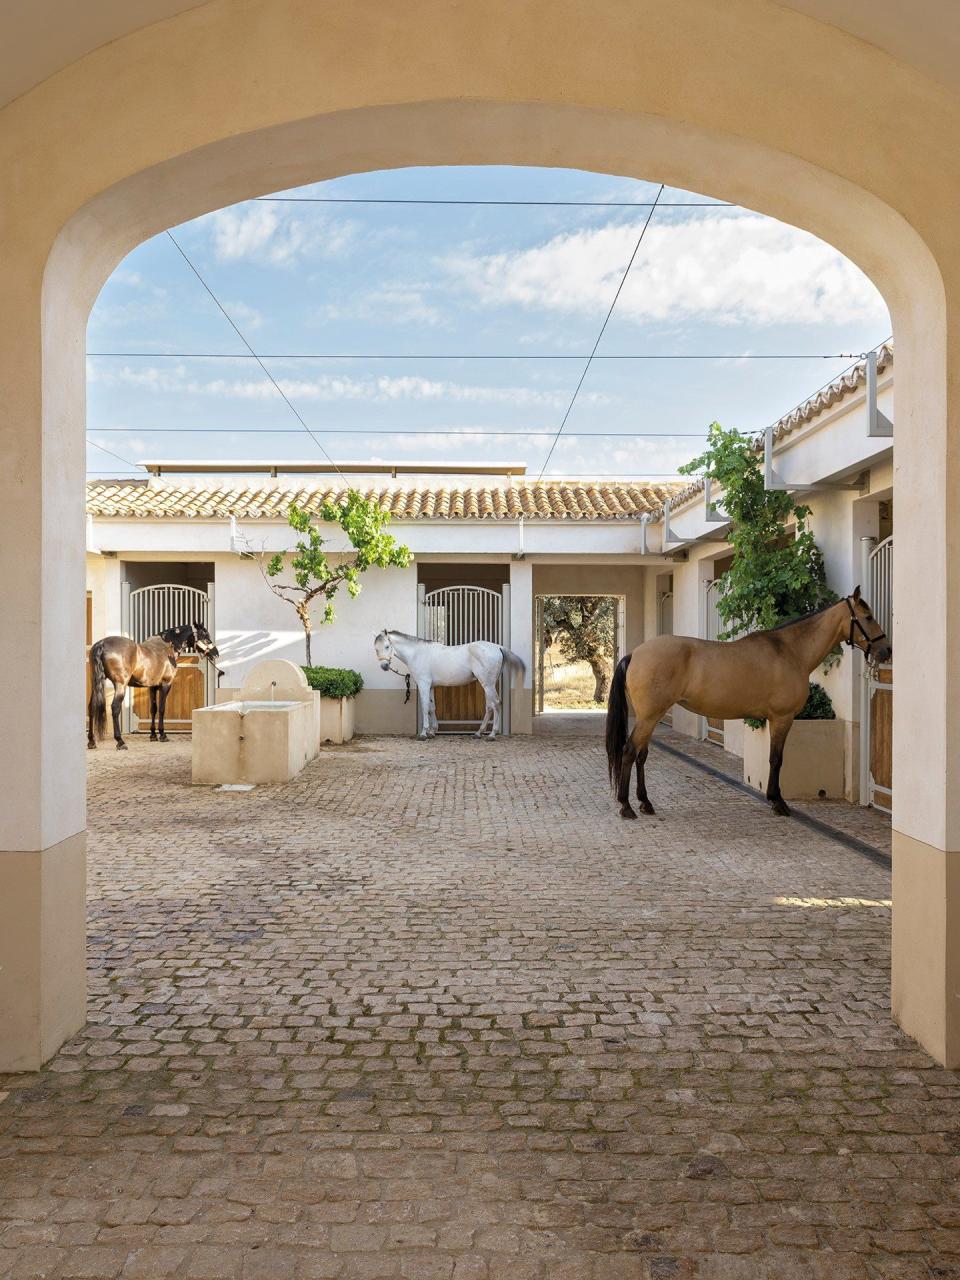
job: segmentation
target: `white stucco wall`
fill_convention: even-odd
[[[237,556],[216,557],[216,635],[221,654],[221,666],[226,670],[225,685],[239,684],[249,667],[265,658],[286,658],[301,665],[305,660],[303,631],[292,607],[274,596],[265,584],[255,563]],[[322,605],[315,610],[315,626],[312,637],[313,664],[346,667],[360,671],[367,688],[395,688],[398,677],[382,671],[375,658],[372,640],[384,626],[416,632],[416,567],[404,569],[371,570],[364,574],[362,592],[352,600],[344,588],[335,600],[336,620],[324,626],[316,622],[322,611]]]

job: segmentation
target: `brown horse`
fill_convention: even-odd
[[[150,740],[166,742],[164,719],[166,700],[176,674],[178,655],[188,646],[209,660],[218,657],[219,652],[207,630],[197,622],[167,629],[142,643],[120,636],[110,636],[96,642],[90,649],[91,696],[89,704],[88,747],[95,750],[97,739],[104,738],[106,727],[104,680],[109,679],[114,687],[112,706],[113,729],[118,751],[127,749],[120,732],[120,713],[127,686],[150,688],[151,724]],[[159,701],[159,736],[156,730]]]
[[[644,770],[650,736],[667,710],[675,703],[700,715],[722,719],[755,718],[770,722],[770,771],[766,794],[776,814],[789,817],[790,811],[783,798],[779,782],[785,741],[795,717],[808,699],[810,674],[840,642],[862,649],[868,661],[887,662],[891,655],[891,646],[857,587],[853,594],[828,607],[771,630],[756,632],[734,641],[718,642],[680,636],[658,636],[643,643],[618,663],[610,689],[606,725],[606,747],[611,784],[616,790],[622,819],[637,818],[629,800],[629,781],[634,762],[637,768],[637,794],[641,813],[654,814],[646,789]],[[637,718],[632,733],[627,734],[627,695]]]

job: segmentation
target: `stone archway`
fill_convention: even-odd
[[[418,164],[507,163],[568,166],[653,178],[734,201],[811,230],[855,260],[882,290],[893,316],[898,346],[897,483],[904,519],[897,545],[898,647],[924,653],[923,673],[900,681],[895,732],[897,774],[894,999],[897,1016],[941,1061],[960,1062],[960,946],[960,799],[949,788],[960,737],[951,721],[960,679],[946,658],[960,616],[960,561],[948,505],[960,468],[948,425],[960,412],[956,315],[960,301],[960,252],[953,226],[960,185],[960,100],[866,44],[766,0],[681,0],[673,6],[600,0],[393,5],[387,0],[317,6],[306,0],[215,0],[101,47],[0,111],[0,166],[15,197],[3,209],[0,250],[6,307],[0,321],[0,382],[8,392],[0,445],[9,487],[0,521],[4,600],[0,637],[19,662],[0,673],[3,708],[17,732],[0,745],[0,769],[13,799],[0,815],[7,951],[0,977],[0,1012],[9,1028],[0,1067],[29,1067],[48,1057],[83,1018],[82,948],[83,752],[60,720],[82,687],[82,550],[83,334],[89,308],[109,271],[132,246],[163,228],[242,198],[345,172]],[[924,559],[923,581],[907,568]]]

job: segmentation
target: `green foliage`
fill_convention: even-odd
[[[837,718],[830,696],[820,683],[812,682],[810,686],[808,698],[803,708],[798,714],[796,720],[832,720]]]
[[[322,521],[337,524],[346,533],[355,554],[351,557],[338,554],[332,563],[324,550],[324,539],[310,514],[293,502],[289,508],[288,523],[299,535],[290,563],[294,583],[275,582],[285,570],[284,555],[276,554],[260,565],[264,576],[275,595],[289,603],[296,611],[304,630],[307,665],[311,665],[310,640],[313,625],[312,605],[319,597],[325,601],[321,623],[329,623],[335,620],[334,599],[344,584],[351,597],[356,597],[361,591],[361,575],[369,568],[405,567],[414,559],[409,549],[384,530],[391,516],[374,501],[368,501],[357,490],[350,490],[343,502],[323,502],[319,513]]]
[[[355,696],[363,689],[363,679],[360,673],[350,669],[336,668],[320,666],[304,666],[303,668],[310,688],[319,692],[324,697],[336,699]]]
[[[767,629],[832,603],[838,598],[827,586],[822,555],[808,526],[809,508],[797,502],[786,492],[764,490],[762,457],[748,440],[735,431],[723,429],[716,421],[710,427],[705,451],[680,469],[682,474],[708,473],[723,490],[722,506],[733,522],[729,540],[734,550],[734,562],[719,583],[717,609],[726,626],[719,639],[729,639],[748,631]],[[787,525],[794,524],[795,536],[787,534]]]
[[[548,644],[557,643],[563,658],[568,662],[586,661],[591,667],[595,680],[594,701],[601,702],[606,698],[610,669],[615,649],[615,610],[613,598],[608,596],[548,596],[543,601],[544,640]]]
[[[832,720],[837,718],[830,696],[820,683],[810,682],[808,698],[804,706],[794,719],[799,720]],[[760,729],[765,725],[766,721],[762,719],[746,718],[744,723],[755,729]]]

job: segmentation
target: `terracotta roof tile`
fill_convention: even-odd
[[[416,486],[407,488],[369,488],[363,493],[398,519],[499,520],[523,518],[554,520],[628,520],[661,510],[663,501],[683,488],[676,484],[547,481],[520,483],[507,488],[485,487]],[[101,518],[224,519],[233,516],[247,520],[283,520],[292,501],[316,514],[324,501],[342,498],[347,490],[328,486],[314,488],[254,487],[223,484],[204,486],[120,480],[92,482],[87,485],[87,512]]]

